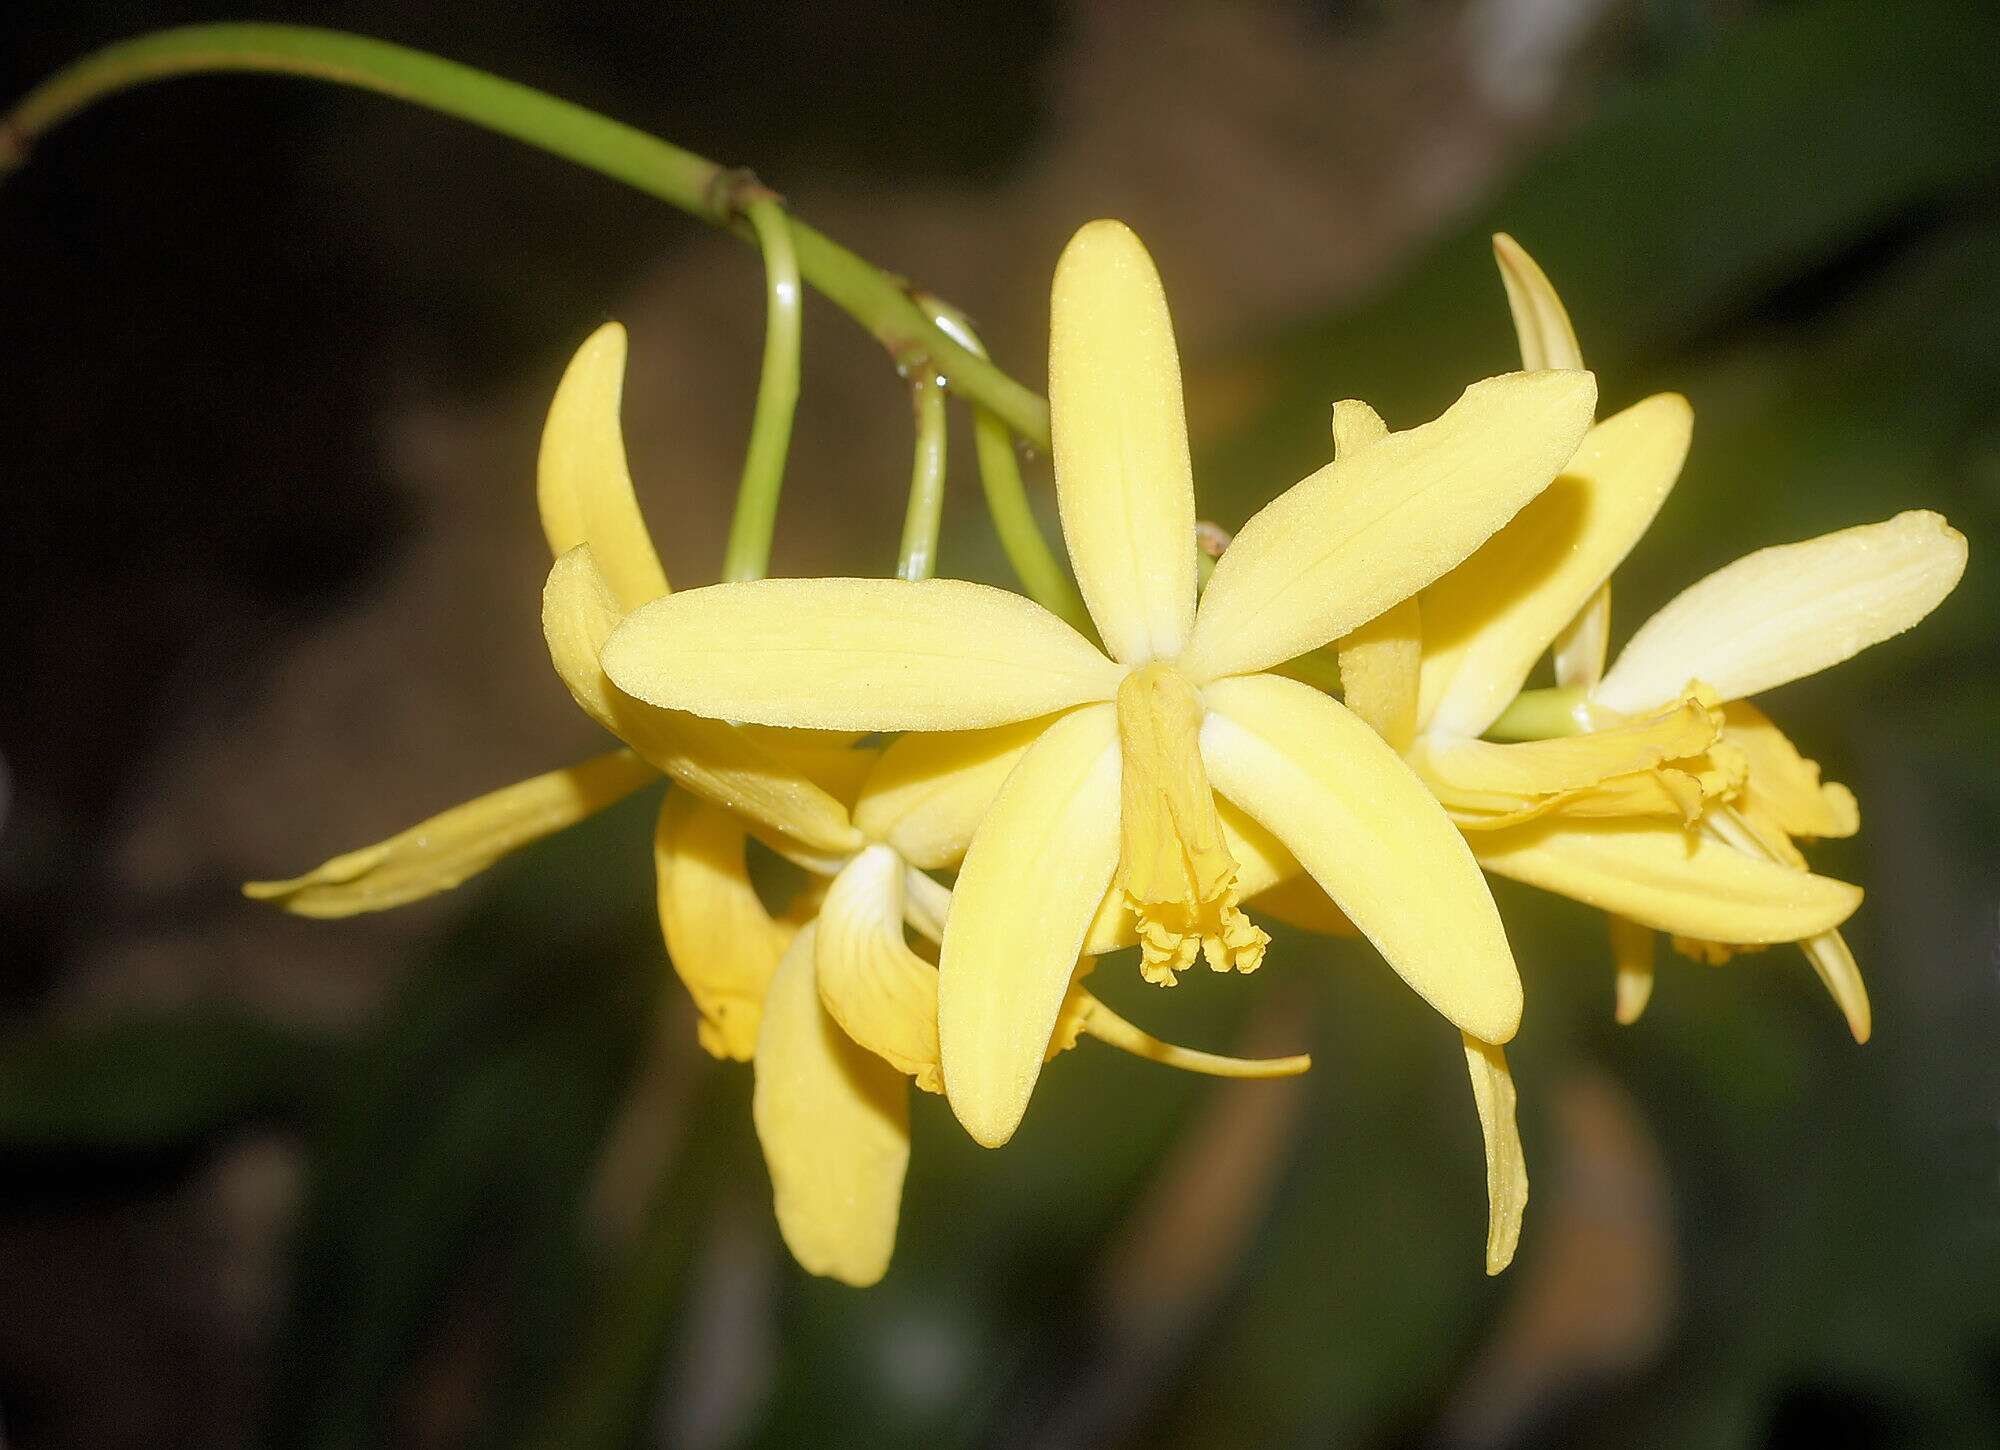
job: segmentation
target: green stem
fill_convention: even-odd
[[[1579,685],[1522,691],[1486,732],[1486,737],[1494,740],[1519,742],[1570,736],[1584,732],[1589,727],[1584,716],[1585,692]]]
[[[774,195],[750,182],[739,203],[754,231],[764,255],[767,285],[766,337],[759,387],[737,502],[724,557],[722,578],[731,582],[763,577],[768,565],[799,391],[801,324],[801,294],[799,268],[784,208]]]
[[[451,61],[381,41],[312,27],[259,24],[216,24],[170,29],[114,44],[73,63],[28,93],[0,123],[0,174],[21,163],[32,143],[63,120],[110,94],[169,77],[221,71],[275,73],[316,79],[383,94],[459,118],[575,162],[752,240],[755,231],[716,190],[724,169],[707,159],[553,96]],[[904,368],[925,357],[956,393],[990,408],[1023,436],[1046,447],[1049,417],[1045,400],[939,330],[910,299],[901,282],[795,218],[789,221],[801,276],[875,336]]]
[[[897,568],[898,577],[911,581],[929,579],[935,572],[946,472],[946,413],[943,381],[927,370],[912,376],[911,383],[916,432],[911,485]]]
[[[1006,421],[985,406],[974,403],[974,441],[983,492],[1002,549],[1022,586],[1036,601],[1087,635],[1093,633],[1087,612],[1074,583],[1049,544],[1033,514],[1021,472],[1014,435]],[[919,293],[915,299],[940,329],[978,356],[985,357],[983,346],[961,313],[935,298]]]

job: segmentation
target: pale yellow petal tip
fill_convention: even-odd
[[[995,1150],[1006,1145],[1018,1129],[1026,1110],[1026,1098],[1019,1102],[995,1097],[976,1097],[964,1091],[954,1092],[948,1071],[945,1075],[946,1096],[955,1116],[970,1137],[982,1147]]]

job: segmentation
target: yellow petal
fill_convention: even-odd
[[[1653,930],[1614,913],[1607,917],[1615,973],[1615,1020],[1622,1025],[1630,1025],[1638,1021],[1650,999],[1655,979],[1656,939]]]
[[[1610,627],[1611,587],[1607,580],[1593,595],[1590,601],[1558,635],[1552,647],[1555,680],[1558,686],[1578,688],[1588,692],[1594,689],[1603,676],[1607,656]]]
[[[1582,368],[1582,354],[1565,307],[1540,266],[1510,235],[1498,232],[1492,242],[1513,317],[1524,369]]]
[[[991,1148],[1010,1139],[1025,1111],[1089,926],[1111,882],[1119,851],[1119,772],[1114,711],[1104,708],[1078,711],[1053,724],[1010,775],[973,840],[956,883],[939,960],[939,1032],[945,1083],[953,1110],[974,1139]]]
[[[937,969],[910,949],[904,935],[904,864],[890,847],[875,844],[863,850],[841,870],[828,891],[818,918],[816,961],[818,988],[822,1003],[851,1038],[934,1093],[943,1090],[938,1068]]]
[[[698,794],[787,835],[817,851],[843,855],[861,843],[842,804],[798,770],[731,725],[685,713],[655,709],[622,693],[606,678],[598,659],[620,616],[617,603],[586,544],[565,554],[553,566],[544,594],[543,624],[553,663],[575,700],[586,712],[652,764]]]
[[[1801,940],[1800,945],[1816,973],[1843,1013],[1855,1042],[1865,1045],[1872,1033],[1872,1010],[1866,988],[1853,955],[1840,932],[1829,931]]]
[[[1310,1069],[1311,1059],[1308,1053],[1256,1060],[1213,1054],[1162,1041],[1138,1028],[1079,986],[1073,988],[1065,1009],[1066,1027],[1072,1023],[1071,1041],[1079,1031],[1134,1056],[1195,1074],[1236,1079],[1275,1079],[1299,1075]]]
[[[764,996],[778,961],[796,932],[793,926],[770,917],[748,877],[743,826],[729,813],[683,792],[672,792],[663,804],[655,835],[656,886],[658,909],[669,959],[699,1011],[698,1037],[703,1048],[718,1057],[747,1062],[754,1053]]]
[[[1661,931],[1725,942],[1764,943],[1798,940],[1838,925],[1858,906],[1863,893],[1854,885],[1757,859],[1704,834],[1666,823],[1541,821],[1472,838],[1480,864],[1493,873],[1564,895]]]
[[[1819,765],[1803,757],[1772,721],[1748,701],[1734,701],[1725,706],[1724,738],[1741,748],[1748,758],[1748,774],[1742,806],[1746,813],[1764,815],[1787,834],[1817,839],[1847,837],[1859,828],[1858,807],[1851,792],[1841,784],[1821,782]]]
[[[1689,680],[1700,679],[1726,701],[1746,697],[1829,667],[1916,624],[1950,593],[1965,569],[1966,540],[1937,513],[1910,510],[1881,523],[1851,528],[1795,544],[1765,548],[1739,559],[1688,588],[1640,627],[1594,693],[1597,702],[1633,713],[1672,698]]]
[[[1344,703],[1399,752],[1407,751],[1416,733],[1424,646],[1418,599],[1412,596],[1347,635],[1339,643],[1337,654]]]
[[[625,619],[604,649],[604,669],[624,692],[659,707],[763,724],[861,730],[956,730],[1013,723],[1112,695],[1123,672],[1073,629],[1029,600],[992,587],[957,580],[835,579],[765,579],[689,590],[657,601]]]
[[[1548,484],[1575,452],[1590,422],[1596,395],[1594,378],[1578,371],[1505,375],[1476,383],[1439,419],[1347,454],[1285,492],[1247,522],[1219,561],[1204,593],[1182,669],[1200,681],[1267,668],[1343,636],[1431,582],[1468,556]]]
[[[246,882],[243,893],[304,917],[335,918],[396,907],[455,887],[513,851],[574,824],[658,778],[658,771],[628,751],[621,750],[517,783],[449,809],[376,844],[339,855],[306,874],[290,880]]]
[[[1458,791],[1491,793],[1524,798],[1590,786],[1613,776],[1647,769],[1670,760],[1699,755],[1717,739],[1717,727],[1707,707],[1693,697],[1654,718],[1570,736],[1514,744],[1470,739],[1426,738],[1412,753],[1412,763],[1442,799]]]
[[[865,781],[855,809],[855,824],[869,839],[888,842],[910,864],[927,870],[957,865],[974,832],[1008,775],[1048,724],[1035,720],[978,731],[919,732],[902,735],[887,747]]]
[[[639,510],[628,468],[619,415],[627,345],[624,329],[616,322],[603,325],[577,351],[557,388],[544,429],[538,467],[538,500],[543,527],[554,557],[587,543],[625,611],[668,593],[668,583]]]
[[[908,1090],[901,1073],[850,1040],[823,1008],[814,981],[814,926],[804,928],[782,958],[771,982],[756,1046],[753,1117],[773,1184],[776,1218],[789,1250],[804,1269],[861,1288],[881,1280],[891,1260],[909,1151]]]
[[[1519,1027],[1521,984],[1497,911],[1468,847],[1414,773],[1384,742],[1337,702],[1299,683],[1268,675],[1220,681],[1208,688],[1202,748],[1214,786],[1277,836],[1404,980],[1459,1028],[1486,1041],[1505,1042]]]
[[[1117,221],[1099,220],[1077,231],[1058,263],[1052,291],[1049,378],[1052,455],[1062,526],[1078,585],[1110,654],[1129,666],[1179,656],[1192,626],[1196,588],[1195,516],[1180,370],[1166,301],[1152,261],[1134,233]]]
[[[1379,441],[1389,435],[1387,425],[1371,406],[1361,400],[1343,400],[1333,405],[1332,434],[1336,458]]]
[[[1489,1224],[1485,1257],[1486,1273],[1494,1276],[1507,1268],[1515,1255],[1528,1196],[1527,1168],[1516,1120],[1516,1091],[1502,1049],[1469,1035],[1461,1036],[1485,1146],[1489,1208]]]
[[[1649,526],[1678,476],[1691,438],[1692,410],[1679,394],[1657,394],[1592,427],[1559,477],[1469,558],[1424,591],[1421,728],[1441,734],[1475,737],[1483,733],[1513,699],[1553,640],[1588,602]]]

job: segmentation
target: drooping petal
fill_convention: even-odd
[[[1489,1205],[1489,1224],[1485,1257],[1486,1273],[1496,1276],[1510,1265],[1517,1247],[1528,1196],[1527,1168],[1516,1119],[1516,1090],[1502,1049],[1470,1035],[1461,1035],[1485,1148]]]
[[[1339,642],[1337,654],[1344,704],[1400,752],[1407,751],[1416,733],[1424,645],[1418,598],[1412,596],[1351,632]]]
[[[1615,970],[1615,1020],[1622,1025],[1630,1025],[1638,1021],[1649,1001],[1654,985],[1656,965],[1656,935],[1653,930],[1614,913],[1607,917],[1611,949]]]
[[[1707,835],[1667,823],[1542,821],[1472,837],[1474,853],[1488,871],[1572,898],[1663,932],[1724,942],[1765,943],[1799,940],[1838,925],[1860,904],[1859,887],[1753,857]]]
[[[1492,241],[1513,317],[1524,369],[1583,368],[1582,354],[1565,307],[1540,266],[1509,234],[1497,232]]]
[[[625,330],[615,322],[602,325],[577,351],[558,386],[543,433],[538,468],[538,501],[543,528],[555,557],[588,543],[623,609],[628,611],[668,592],[668,582],[640,513],[629,472],[619,416],[627,346]]]
[[[1058,263],[1052,291],[1049,378],[1052,455],[1062,527],[1080,590],[1111,656],[1130,666],[1179,656],[1192,625],[1196,587],[1193,492],[1179,363],[1166,302],[1153,262],[1136,236],[1122,223],[1101,219],[1078,230]]]
[[[1208,688],[1202,748],[1214,786],[1276,835],[1405,981],[1460,1029],[1486,1041],[1505,1042],[1520,1025],[1521,983],[1490,893],[1463,839],[1403,759],[1345,708],[1311,688],[1273,675],[1219,681]]]
[[[901,1073],[851,1040],[824,1009],[814,982],[814,926],[804,927],[780,961],[770,985],[756,1047],[753,1117],[773,1184],[775,1215],[788,1248],[804,1269],[860,1288],[880,1281],[892,1256],[909,1149],[908,1089]]]
[[[811,779],[732,725],[682,712],[660,710],[629,697],[609,682],[598,659],[620,616],[617,602],[586,544],[565,554],[553,566],[544,594],[543,624],[553,663],[578,705],[645,759],[695,792],[824,853],[845,855],[861,843],[844,806]]]
[[[865,781],[855,809],[855,824],[870,839],[888,842],[908,863],[926,870],[957,865],[979,823],[1010,772],[1047,727],[1046,721],[1035,720],[978,731],[916,732],[900,736],[885,749]]]
[[[748,877],[743,824],[731,813],[683,792],[672,792],[663,804],[655,835],[656,886],[658,909],[669,960],[699,1011],[698,1038],[705,1050],[718,1057],[747,1062],[754,1054],[765,995],[779,960],[796,933],[792,924],[771,918]]]
[[[1266,668],[1337,639],[1414,593],[1466,558],[1552,480],[1581,443],[1595,405],[1595,379],[1585,372],[1545,372],[1502,376],[1475,383],[1440,419],[1345,454],[1275,499],[1247,523],[1221,558],[1202,598],[1182,668],[1198,682]]]
[[[1311,1069],[1309,1053],[1254,1060],[1214,1054],[1163,1041],[1135,1026],[1080,986],[1074,986],[1064,1007],[1064,1027],[1072,1041],[1077,1033],[1086,1034],[1131,1055],[1177,1069],[1207,1076],[1241,1079],[1274,1079],[1299,1075]]]
[[[1615,709],[1637,712],[1672,697],[1690,680],[1704,681],[1725,701],[1744,698],[1824,669],[1915,625],[1945,598],[1963,575],[1966,539],[1932,511],[1907,511],[1880,523],[1850,528],[1799,543],[1766,548],[1744,556],[1689,587],[1640,627],[1598,687],[1596,700]]]
[[[938,1065],[937,1006],[937,969],[912,951],[904,936],[904,863],[890,847],[873,844],[856,855],[835,878],[819,911],[815,957],[821,1002],[851,1038],[934,1093],[943,1090]]]
[[[1592,427],[1558,478],[1470,557],[1430,586],[1423,595],[1424,639],[1420,728],[1440,734],[1475,738],[1486,730],[1518,693],[1536,663],[1646,531],[1677,478],[1691,438],[1692,410],[1679,394],[1657,394]]]
[[[1851,950],[1840,931],[1827,931],[1802,940],[1800,945],[1821,981],[1840,1008],[1856,1044],[1865,1044],[1872,1034],[1872,1010],[1866,988]]]
[[[654,602],[623,620],[604,648],[603,668],[623,692],[659,707],[763,724],[857,730],[962,730],[1009,724],[1111,696],[1123,672],[1068,625],[1022,596],[963,580],[829,579],[762,579],[690,590]]]
[[[245,883],[243,893],[304,917],[335,918],[392,908],[451,889],[516,850],[574,824],[660,778],[657,770],[629,751],[621,750],[514,784],[449,809],[376,844],[338,855],[306,874],[289,880]]]
[[[1724,737],[1742,749],[1748,758],[1748,775],[1742,804],[1747,814],[1767,816],[1777,828],[1789,834],[1813,839],[1852,836],[1859,828],[1858,806],[1850,790],[1837,783],[1821,782],[1819,765],[1803,757],[1778,727],[1756,707],[1746,701],[1733,701],[1724,707]]]
[[[1023,758],[1005,784],[973,839],[956,883],[939,959],[939,1033],[945,1082],[952,1109],[974,1139],[991,1148],[1010,1139],[1026,1109],[1088,929],[1111,881],[1119,855],[1119,769],[1115,713],[1104,708],[1080,710],[1056,722]]]

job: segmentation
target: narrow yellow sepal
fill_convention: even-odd
[[[1542,268],[1509,234],[1497,233],[1493,238],[1494,251],[1513,316],[1524,369],[1582,368],[1582,353],[1566,309]]]
[[[1638,1021],[1649,1002],[1654,986],[1656,967],[1656,932],[1614,913],[1607,917],[1611,949],[1615,972],[1615,1020],[1621,1025],[1632,1025]]]
[[[1501,1047],[1461,1034],[1476,1108],[1480,1119],[1486,1155],[1489,1216],[1485,1261],[1486,1274],[1496,1275],[1505,1270],[1514,1259],[1528,1197],[1527,1167],[1516,1119],[1516,1090]]]

